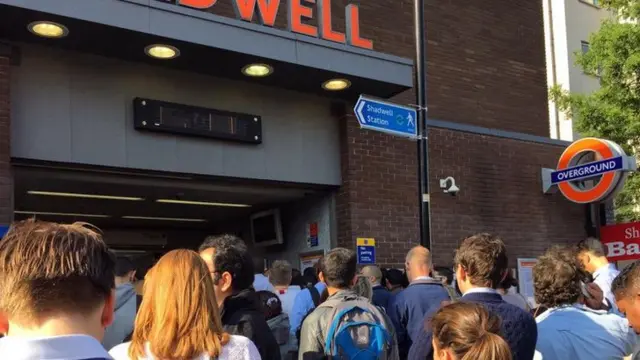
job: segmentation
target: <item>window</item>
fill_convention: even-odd
[[[581,41],[581,50],[582,54],[586,54],[590,50],[590,46],[589,42],[583,41]],[[586,74],[593,75],[599,77],[601,74],[601,68],[599,65],[597,70],[595,74],[589,73]],[[593,0],[596,1],[598,0]]]
[[[599,4],[600,0],[578,0],[581,2],[592,6],[597,7],[599,8]]]

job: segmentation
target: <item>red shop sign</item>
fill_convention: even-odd
[[[605,249],[607,258],[611,261],[630,260],[635,260],[640,259],[640,222],[632,222],[634,223],[616,224],[618,225],[605,226],[601,228],[601,241]]]

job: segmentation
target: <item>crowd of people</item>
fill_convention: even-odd
[[[274,261],[267,269],[264,259],[252,255],[244,242],[234,235],[208,236],[197,251],[182,249],[169,251],[156,262],[115,256],[102,239],[98,230],[84,224],[61,224],[29,220],[15,223],[0,243],[0,335],[0,358],[21,360],[192,359],[202,360],[361,359],[511,360],[622,359],[633,356],[640,327],[640,261],[619,272],[607,259],[598,240],[588,239],[573,247],[553,247],[539,257],[533,271],[536,306],[512,290],[515,285],[503,240],[489,234],[477,234],[461,241],[452,259],[453,267],[434,267],[429,250],[418,245],[408,252],[404,270],[380,268],[372,265],[359,268],[353,251],[338,247],[327,252],[315,266],[300,272],[285,260]]]

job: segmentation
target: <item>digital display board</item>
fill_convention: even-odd
[[[211,138],[223,140],[255,144],[262,144],[261,120],[260,116],[199,107],[141,98],[134,98],[134,127],[138,130],[143,130]]]

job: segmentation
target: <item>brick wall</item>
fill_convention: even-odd
[[[0,43],[0,225],[10,223],[13,219],[13,180],[10,163],[10,75],[10,59],[9,61],[10,49]]]
[[[482,231],[487,231],[501,236],[507,245],[512,267],[517,257],[537,256],[552,244],[574,243],[585,237],[585,206],[571,203],[560,194],[543,195],[540,174],[541,167],[554,168],[562,151],[562,147],[539,144],[439,129],[430,129],[430,179],[432,206],[432,225],[434,261],[443,265],[450,265],[453,251],[465,236]],[[453,176],[461,190],[456,198],[444,193],[439,188],[438,179]]]
[[[457,0],[453,1],[426,1],[425,16],[427,31],[427,93],[430,118],[440,119],[543,136],[549,136],[542,8],[541,2],[521,0],[508,1],[500,0],[491,0],[479,2]],[[374,41],[374,50],[408,58],[414,58],[413,0],[332,0],[333,28],[339,31],[345,30],[344,7],[351,3],[360,4],[361,35]],[[220,15],[235,18],[231,0],[220,0],[210,11]],[[281,0],[276,27],[286,29],[287,0]],[[413,92],[409,91],[396,97],[395,101],[406,104],[415,103]]]

